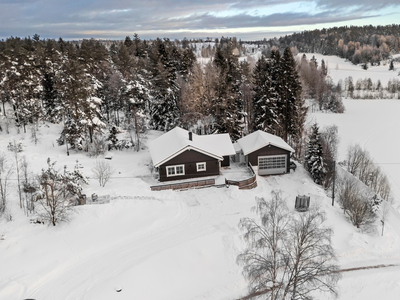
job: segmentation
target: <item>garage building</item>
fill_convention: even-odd
[[[235,146],[236,156],[235,160],[240,162],[251,163],[252,166],[258,166],[258,175],[268,175],[290,173],[290,154],[294,152],[294,149],[287,144],[283,139],[279,137],[260,130],[258,130],[238,140]]]

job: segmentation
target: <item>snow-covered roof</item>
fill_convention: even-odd
[[[233,145],[236,153],[240,152],[241,151],[241,147],[236,141]]]
[[[271,145],[291,152],[295,152],[293,148],[288,145],[283,139],[279,137],[260,130],[252,133],[242,138],[237,141],[242,150],[244,155],[247,155],[266,146]]]
[[[149,144],[150,153],[153,161],[153,165],[157,167],[168,161],[174,157],[187,150],[191,150],[192,149],[204,154],[215,158],[222,161],[224,156],[235,155],[235,150],[233,147],[229,134],[199,135],[192,133],[192,141],[189,140],[189,131],[178,127],[175,128],[164,134],[150,143]]]

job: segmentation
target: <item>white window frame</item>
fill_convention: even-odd
[[[166,166],[166,173],[167,177],[169,177],[180,176],[185,175],[185,165],[176,165],[172,166]],[[180,168],[178,167],[182,167],[183,172],[178,174],[177,172],[177,168]],[[173,168],[174,172],[174,174],[169,174],[169,169],[172,168]]]
[[[198,173],[199,172],[206,171],[206,162],[198,162],[200,163],[196,163],[196,168]],[[204,166],[204,168],[199,169],[199,166]]]

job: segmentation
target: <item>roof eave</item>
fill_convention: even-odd
[[[265,147],[269,146],[273,146],[290,152],[291,153],[295,152],[294,149],[292,149],[289,145],[290,149],[281,147],[281,146],[271,143],[267,143],[269,144],[266,144],[253,150],[245,152],[242,153],[245,155],[247,155],[256,151]]]
[[[158,167],[162,165],[185,151],[190,150],[194,150],[206,155],[209,156],[213,157],[220,161],[222,161],[224,160],[222,156],[214,154],[208,152],[198,148],[191,145],[187,145],[178,151],[172,154],[158,163],[154,164],[154,167]]]

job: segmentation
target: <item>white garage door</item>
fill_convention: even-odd
[[[278,174],[286,173],[286,155],[275,155],[273,156],[259,156],[258,159],[258,170],[259,175],[263,175]]]

